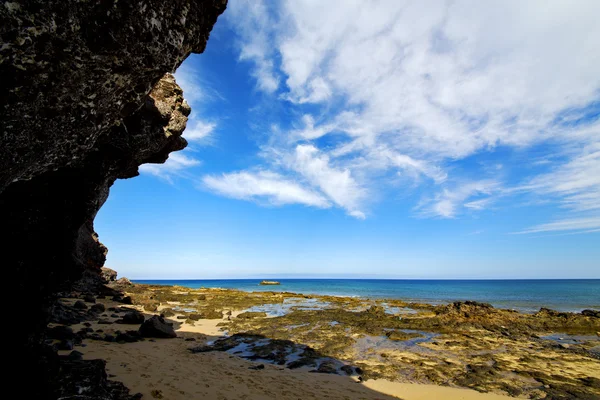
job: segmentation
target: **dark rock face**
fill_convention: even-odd
[[[93,221],[115,180],[135,177],[142,163],[164,163],[170,152],[183,149],[187,142],[181,138],[190,110],[173,78],[170,74],[191,52],[202,52],[216,19],[225,10],[226,0],[149,0],[142,2],[101,2],[89,0],[32,0],[24,2],[7,2],[0,5],[0,153],[0,232],[5,239],[3,243],[3,263],[16,293],[26,293],[24,307],[31,315],[23,324],[23,334],[15,340],[22,356],[13,370],[17,376],[36,376],[40,381],[27,385],[38,392],[28,394],[37,398],[46,397],[50,390],[49,382],[56,382],[56,364],[44,359],[47,352],[41,345],[52,302],[59,291],[100,292],[105,282],[100,273],[107,251],[94,231]]]
[[[220,0],[175,0],[167,2],[160,0],[150,0],[142,2],[99,2],[91,0],[34,0],[26,2],[14,2],[0,8],[0,32],[3,44],[0,56],[0,73],[1,77],[3,151],[0,157],[0,191],[14,180],[25,180],[75,163],[96,147],[96,141],[142,105],[150,90],[166,72],[171,72],[192,52],[203,53],[211,29],[218,15],[224,10],[226,1]],[[76,130],[67,129],[76,123]]]

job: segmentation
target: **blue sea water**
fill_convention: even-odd
[[[259,286],[260,279],[231,279],[227,280],[133,280],[137,283],[171,285],[177,285],[192,288],[227,288],[248,291],[281,291],[299,293],[344,296],[354,296],[373,299],[384,298],[436,304],[440,304],[463,300],[471,300],[490,303],[495,307],[515,309],[526,312],[533,312],[545,307],[561,311],[573,311],[578,312],[584,309],[600,309],[600,279],[574,280],[388,280],[366,279],[275,279],[282,284],[278,286]]]

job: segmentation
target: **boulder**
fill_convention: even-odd
[[[51,339],[62,340],[72,340],[76,335],[71,327],[66,326],[62,326],[58,325],[47,330],[47,337]]]
[[[83,298],[84,301],[90,303],[96,303],[96,299],[93,295],[87,294],[89,295],[85,295]]]
[[[90,307],[90,311],[94,312],[95,313],[102,313],[106,310],[104,305],[100,303],[96,303]]]
[[[600,311],[598,310],[585,309],[580,313],[585,316],[597,318],[600,318]]]
[[[74,304],[73,306],[75,309],[84,310],[88,309],[88,306],[81,300],[77,300]]]
[[[159,338],[175,338],[177,335],[174,330],[172,325],[166,322],[162,316],[155,315],[145,321],[139,328],[139,332],[142,337]]]
[[[331,374],[336,374],[337,372],[337,368],[334,362],[332,361],[323,361],[316,370],[310,371],[313,372]]]
[[[121,319],[115,322],[125,324],[142,324],[144,321],[144,316],[141,312],[137,311],[132,311],[125,313]]]
[[[80,352],[76,350],[73,350],[67,357],[72,360],[82,360],[83,358],[83,353]]]
[[[126,332],[117,334],[115,341],[119,343],[133,343],[138,341],[142,339],[138,331],[128,331]]]

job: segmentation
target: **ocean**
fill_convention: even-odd
[[[177,285],[195,289],[203,287],[210,288],[226,288],[247,291],[280,291],[309,294],[344,296],[354,296],[375,299],[383,298],[435,304],[442,304],[462,300],[471,300],[489,303],[498,308],[515,309],[524,312],[534,312],[544,307],[560,311],[569,311],[578,312],[584,309],[600,309],[600,279],[544,280],[393,280],[371,279],[272,279],[279,281],[282,285],[274,286],[259,286],[260,279],[229,279],[227,280],[132,280],[136,283],[170,285]]]

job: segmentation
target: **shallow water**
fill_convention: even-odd
[[[550,335],[540,336],[541,339],[551,340],[561,344],[576,344],[589,341],[599,341],[600,337],[592,335],[572,335],[561,333],[555,333]]]
[[[265,312],[268,317],[278,317],[283,316],[295,310],[321,310],[332,305],[328,302],[324,302],[317,299],[291,298],[285,298],[283,303],[275,304],[268,304],[253,306],[243,311],[246,312]]]
[[[569,280],[406,280],[346,279],[275,279],[282,283],[278,286],[259,286],[260,279],[240,279],[238,280],[134,280],[138,283],[172,285],[178,285],[191,288],[216,287],[252,291],[283,291],[307,294],[347,296],[377,299],[393,299],[434,304],[445,304],[453,301],[470,300],[490,303],[497,308],[509,308],[527,312],[533,312],[545,307],[561,311],[580,311],[584,309],[600,309],[600,279],[581,280],[577,279]]]
[[[366,335],[357,339],[354,348],[360,358],[365,359],[377,353],[384,353],[387,351],[409,351],[415,353],[430,353],[434,351],[425,347],[419,346],[419,344],[429,342],[440,334],[421,331],[411,330],[401,330],[406,333],[415,333],[421,335],[420,337],[416,337],[401,341],[390,340],[387,336],[378,336]]]

